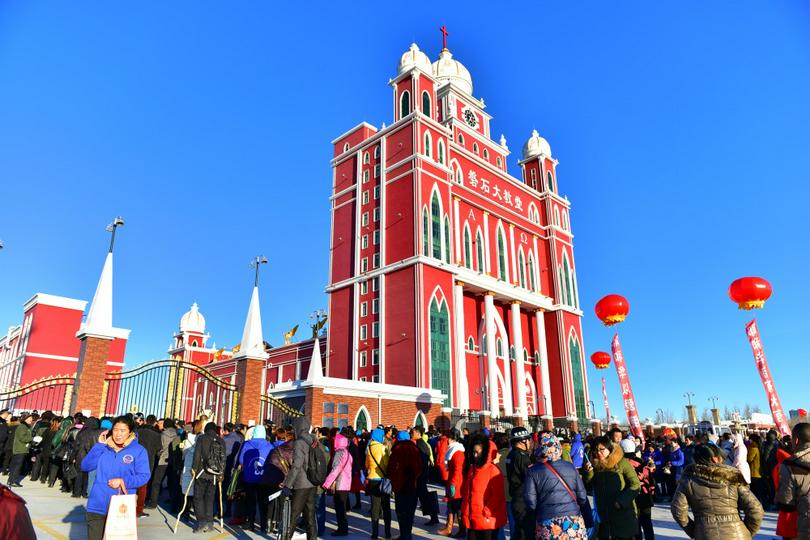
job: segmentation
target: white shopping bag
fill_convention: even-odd
[[[137,495],[118,494],[111,497],[105,528],[104,540],[137,540],[137,520],[136,513]]]

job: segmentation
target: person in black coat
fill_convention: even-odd
[[[13,454],[13,442],[16,428],[19,424],[19,420],[12,417],[7,418],[7,438],[3,446],[0,450],[3,452],[2,461],[2,466],[3,474],[8,474],[10,469],[10,464]]]
[[[510,441],[512,448],[506,458],[507,487],[511,501],[506,504],[510,523],[511,538],[518,540],[535,539],[535,515],[528,511],[524,498],[524,488],[529,468],[533,463],[531,452],[532,435],[523,427],[514,427],[510,434]]]
[[[73,485],[72,498],[88,497],[88,473],[81,470],[81,465],[82,461],[96,443],[101,432],[99,421],[96,417],[90,417],[85,420],[84,428],[81,429],[76,436],[76,443],[75,464],[77,472],[77,476]]]
[[[217,452],[224,458],[226,455],[225,443],[217,433],[218,429],[214,422],[209,422],[204,428],[203,434],[198,436],[195,443],[192,466],[192,471],[195,475],[194,498],[194,511],[198,522],[195,532],[209,532],[213,530],[213,514],[215,494],[217,488],[217,484],[221,484],[224,474],[224,459],[222,463],[222,474],[214,474],[212,456]]]
[[[9,427],[8,422],[12,416],[7,409],[0,410],[0,467],[2,473],[6,475],[7,471],[5,456],[6,454],[5,450],[9,438]]]
[[[411,429],[411,439],[415,442],[420,454],[422,462],[422,470],[417,482],[417,495],[423,515],[430,516],[430,520],[425,525],[435,525],[439,523],[438,516],[439,507],[436,492],[430,491],[427,486],[428,482],[431,463],[432,450],[428,444],[424,439],[424,428],[421,426],[416,426]]]
[[[140,418],[136,415],[135,420],[139,427],[136,428],[136,435],[139,443],[146,451],[150,475],[153,474],[158,456],[162,448],[160,432],[156,428],[157,419],[154,415],[150,415],[144,420],[141,414]],[[150,484],[149,482],[138,489],[137,497],[136,512],[138,516],[147,515],[143,511]]]

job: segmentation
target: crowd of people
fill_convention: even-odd
[[[419,425],[402,430],[387,425],[368,430],[314,427],[301,417],[286,426],[219,423],[203,414],[192,422],[134,414],[98,419],[80,414],[63,419],[49,411],[16,415],[0,410],[0,464],[11,488],[37,481],[77,498],[86,498],[86,520],[89,540],[102,539],[111,496],[121,493],[137,494],[137,515],[144,516],[160,504],[199,533],[214,532],[215,519],[228,520],[229,525],[290,538],[298,525],[312,539],[325,536],[327,505],[333,508],[336,525],[330,536],[349,535],[348,513],[363,511],[363,497],[370,501],[370,538],[391,538],[394,515],[401,540],[411,539],[418,507],[435,534],[475,540],[518,539],[654,539],[652,507],[669,503],[674,519],[690,537],[701,539],[749,539],[758,531],[766,509],[779,511],[777,534],[785,538],[810,539],[810,424],[796,424],[792,437],[736,433],[659,437],[644,442],[615,427],[605,436],[530,431],[516,426],[508,432],[426,429]],[[442,513],[439,499],[447,502]]]

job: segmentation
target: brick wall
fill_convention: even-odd
[[[236,385],[239,393],[237,405],[237,420],[247,425],[252,421],[256,423],[261,423],[260,412],[261,403],[260,398],[262,394],[262,372],[265,362],[263,359],[241,358],[236,361]]]
[[[92,415],[101,416],[102,396],[111,340],[86,335],[81,341],[79,357],[77,368],[77,376],[73,391],[71,412],[89,410]]]

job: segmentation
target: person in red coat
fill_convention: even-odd
[[[798,515],[797,511],[789,512],[779,510],[777,524],[775,534],[785,539],[795,539],[799,537],[798,530]],[[773,469],[771,474],[774,484],[774,492],[778,492],[780,478],[779,474],[782,462],[787,458],[791,457],[791,453],[782,448],[776,449],[776,465]]]
[[[393,446],[388,463],[388,475],[390,479],[392,490],[395,496],[395,508],[400,531],[399,539],[408,540],[412,539],[412,529],[416,508],[418,490],[417,489],[417,482],[422,470],[422,458],[419,450],[407,431],[399,431],[397,435],[397,440]]]
[[[447,508],[448,514],[446,527],[438,531],[437,535],[452,536],[454,525],[457,521],[460,526],[459,537],[464,537],[464,529],[460,517],[463,485],[465,456],[465,448],[460,441],[461,435],[458,430],[453,429],[447,435],[448,443],[446,451],[442,454],[438,454],[437,458],[444,463],[447,470],[446,492],[447,496]]]
[[[442,482],[446,483],[448,479],[448,471],[447,466],[444,460],[444,457],[447,451],[449,444],[449,439],[443,432],[438,439],[436,446],[436,455],[434,459],[435,462],[440,474]]]
[[[473,461],[469,469],[463,486],[462,517],[462,523],[467,528],[467,540],[494,540],[497,536],[498,532],[507,522],[506,503],[504,489],[504,479],[500,469],[491,461],[489,449],[489,440],[485,435],[476,433],[471,440]]]

